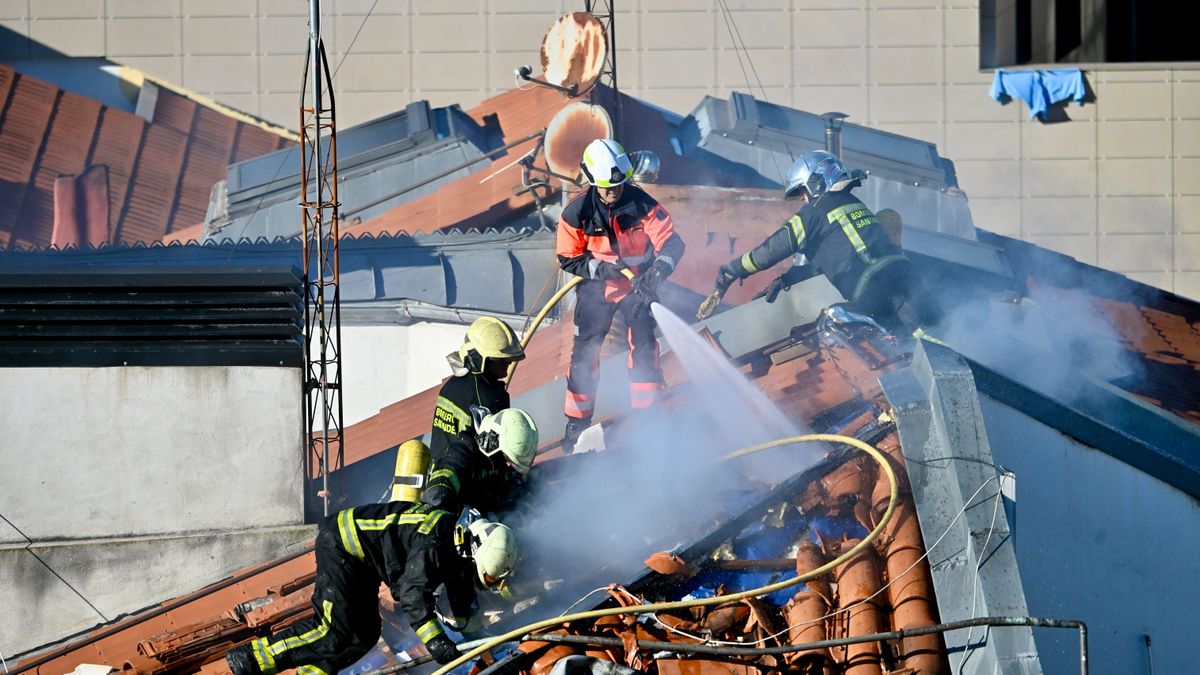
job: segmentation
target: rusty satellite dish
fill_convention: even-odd
[[[546,82],[571,92],[574,97],[588,92],[595,84],[600,76],[606,59],[607,39],[603,24],[590,12],[572,12],[562,17],[551,26],[543,39],[541,47],[541,64]]]
[[[579,175],[583,152],[587,145],[596,139],[611,138],[613,131],[611,119],[606,111],[600,106],[583,102],[575,102],[567,105],[556,114],[549,123],[545,136],[544,152],[548,169],[556,174],[573,178]]]

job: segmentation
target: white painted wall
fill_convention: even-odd
[[[0,426],[6,438],[0,446],[0,602],[0,651],[11,656],[221,579],[237,569],[268,560],[312,536],[303,525],[300,369],[273,367],[128,367],[120,368],[17,368],[0,370]]]
[[[375,415],[382,408],[436,385],[451,374],[444,357],[461,346],[467,326],[457,324],[421,322],[410,325],[388,325],[376,326],[354,325],[342,327],[343,395],[343,425],[348,426]]]

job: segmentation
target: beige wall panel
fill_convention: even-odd
[[[398,14],[406,14],[411,13],[411,0],[334,0],[330,3],[322,3],[338,15],[366,16],[369,12],[373,15]],[[507,6],[517,4],[516,0],[503,0],[503,5]],[[188,0],[195,2],[202,2],[205,0]]]
[[[642,90],[642,98],[658,106],[677,113],[684,114],[690,112],[707,92],[708,88],[682,87],[678,88],[665,87]]]
[[[850,4],[833,2],[830,6],[838,8],[832,11],[798,11],[793,13],[793,45],[797,48],[830,47],[865,47],[867,43],[867,13],[864,11],[844,8]]]
[[[1127,271],[1121,273],[1134,281],[1151,286],[1169,290],[1173,288],[1175,284],[1176,273],[1170,272],[1153,272]]]
[[[141,71],[150,76],[159,78],[171,83],[183,83],[183,58],[179,56],[127,56],[119,59],[121,64]]]
[[[935,9],[940,7],[944,4],[939,0],[868,0],[867,4],[870,8],[875,9],[879,8],[886,9]]]
[[[255,3],[248,2],[244,0],[183,0],[181,7],[182,13],[185,17],[246,17],[256,13]]]
[[[715,80],[715,59],[712,53],[706,50],[679,50],[677,51],[647,51],[642,53],[642,84],[645,89],[668,88],[680,89],[688,87],[706,91]]]
[[[706,11],[694,11],[672,12],[652,11],[641,16],[640,25],[643,35],[654,36],[650,42],[639,45],[644,49],[650,50],[701,49],[711,49],[715,34],[714,13]],[[623,36],[618,32],[618,40],[622,41]],[[723,21],[720,30],[725,30]],[[747,46],[757,46],[752,42]]]
[[[906,46],[942,46],[943,24],[941,11],[934,9],[880,9],[870,12],[868,33],[871,46],[883,47]]]
[[[531,14],[499,14],[489,17],[487,23],[488,36],[487,41],[488,49],[494,52],[529,52],[539,54],[540,46],[546,32],[559,16],[553,13]],[[529,63],[534,67],[535,74],[541,72],[540,57]]]
[[[108,52],[110,56],[172,56],[180,53],[180,43],[181,23],[180,19],[164,18],[132,18],[130,19],[110,19],[106,24]]]
[[[793,81],[789,50],[777,49],[754,49],[748,51],[751,61],[747,62],[745,52],[730,50],[716,51],[717,63],[717,74],[716,85],[723,87],[730,87],[742,91],[752,90],[758,92],[760,86],[770,88],[789,87]]]
[[[1098,155],[1103,158],[1123,157],[1128,158],[1164,158],[1172,155],[1172,124],[1167,121],[1104,121],[1097,122],[1098,138]]]
[[[441,40],[435,40],[429,35],[418,35],[419,30],[428,30],[432,26],[444,26],[443,17],[411,17],[400,15],[378,16],[372,16],[364,25],[358,17],[347,17],[337,22],[335,38],[338,52],[344,52],[353,42],[352,53],[421,51],[440,44],[436,51],[443,51],[451,49],[450,45],[466,45],[466,51],[479,51],[483,49],[480,32],[474,33],[468,42],[461,33],[440,36]],[[474,30],[482,31],[482,18],[472,16],[470,22]],[[411,32],[413,42],[409,42]],[[363,29],[359,33],[360,23]]]
[[[244,93],[257,95],[259,89],[258,84],[257,69],[248,66],[247,61],[244,57],[221,56],[191,56],[183,61],[183,87],[202,92]]]
[[[288,55],[263,55],[258,58],[260,93],[297,92],[296,101],[299,101],[298,93],[302,87],[303,71],[305,58],[303,54],[292,54]],[[339,71],[334,81],[335,87],[339,94],[345,88],[342,82],[343,71]],[[288,128],[296,128],[297,124],[294,120],[287,124]]]
[[[483,52],[488,48],[483,38],[487,33],[485,27],[485,16],[439,15],[425,16],[417,15],[412,17],[412,38],[411,49],[420,52]],[[408,48],[407,17],[389,17],[390,21],[388,26],[371,25],[373,20],[368,22],[368,26],[359,37],[359,41],[368,40],[363,49],[374,51],[395,51]]]
[[[1176,82],[1172,85],[1173,105],[1173,114],[1175,118],[1184,119],[1200,119],[1200,82]]]
[[[443,91],[448,90],[482,90],[486,88],[486,67],[487,55],[482,53],[459,54],[416,54],[412,55],[413,67],[413,90]],[[464,103],[462,108],[466,109],[470,107]]]
[[[1019,158],[1020,130],[1019,123],[1007,122],[1005,123],[957,123],[945,125],[945,146],[938,149],[940,153],[957,161],[965,159],[982,159]]]
[[[642,86],[641,69],[641,52],[635,51],[618,50],[617,57],[619,72],[619,86],[623,92],[627,88],[637,88]],[[531,63],[537,63],[540,56],[536,56]],[[698,99],[695,103],[699,103]]]
[[[1096,240],[1094,236],[1088,235],[1042,235],[1036,236],[1030,235],[1025,237],[1027,241],[1074,258],[1079,261],[1088,264],[1095,265],[1097,257],[1096,250]]]
[[[1173,124],[1171,140],[1172,154],[1177,157],[1195,157],[1200,156],[1200,120],[1175,120]]]
[[[106,0],[106,10],[110,19],[119,18],[143,18],[176,17],[181,16],[181,6],[179,0]],[[307,15],[307,9],[303,12]]]
[[[1200,158],[1182,158],[1173,160],[1174,190],[1176,194],[1182,194],[1195,195],[1200,194]]]
[[[432,107],[445,107],[457,104],[466,110],[476,107],[486,96],[485,91],[473,89],[460,90],[453,89],[442,91],[425,91],[414,95],[411,100],[426,99]],[[404,99],[407,105],[408,99]]]
[[[870,83],[875,84],[940,84],[944,79],[943,49],[939,47],[883,47],[869,49]]]
[[[417,14],[481,14],[485,12],[487,5],[486,0],[412,0],[412,13]]]
[[[183,34],[183,53],[189,55],[239,55],[251,59],[246,51],[257,51],[255,47],[257,38],[258,20],[253,18],[206,18],[192,18],[182,22]]]
[[[950,85],[945,87],[945,104],[946,118],[948,122],[987,121],[1024,121],[1027,116],[1022,104],[1017,102],[1001,105],[989,97],[986,90],[977,85],[963,86]]]
[[[732,11],[745,10],[768,10],[787,11],[793,3],[788,0],[726,0],[726,4]]]
[[[1096,169],[1095,162],[1090,160],[1068,159],[1047,159],[1045,160],[1026,160],[1022,162],[1022,196],[1033,197],[1087,196],[1095,194]]]
[[[290,129],[299,129],[299,116],[300,95],[298,91],[294,92],[264,93],[259,96],[259,114],[262,118]],[[339,125],[353,125],[348,121],[343,121],[339,106]],[[343,101],[348,94],[339,94],[338,100]]]
[[[1130,70],[1089,70],[1089,78],[1093,84],[1097,82],[1104,83],[1137,82],[1154,82],[1165,83],[1170,81],[1170,70],[1142,70],[1132,69]]]
[[[1033,198],[1021,200],[1023,231],[1031,235],[1058,234],[1058,235],[1077,234],[1092,235],[1097,230],[1096,200],[1090,197],[1052,197],[1048,198]]]
[[[342,62],[337,77],[337,86],[340,92],[402,92],[410,88],[411,56],[407,54],[367,54],[351,53]]]
[[[0,20],[19,19],[25,19],[29,17],[29,5],[28,0],[0,0]]]
[[[30,22],[30,38],[50,48],[76,56],[104,56],[106,52],[104,22],[89,17],[89,19],[43,19]]]
[[[792,105],[799,109],[816,112],[839,111],[848,114],[851,121],[860,124],[866,124],[869,114],[868,87],[862,86],[798,86],[793,89]]]
[[[732,11],[731,15],[735,29],[732,38],[725,14],[720,12],[715,15],[717,47],[722,49],[735,47],[758,48],[790,47],[792,42],[791,27],[786,14],[776,11],[765,12],[761,11]]]
[[[308,16],[271,16],[261,18],[258,25],[259,37],[259,52],[263,54],[305,54],[307,49],[307,42],[303,37],[307,30]],[[331,47],[327,44],[327,53]],[[355,51],[360,47],[356,44]]]
[[[1164,195],[1156,197],[1104,197],[1098,200],[1098,208],[1099,232],[1106,234],[1164,234],[1172,231],[1172,200]]]
[[[960,187],[973,199],[977,197],[1012,198],[1021,179],[1021,164],[1017,161],[989,160],[956,160],[955,165]]]
[[[944,88],[938,86],[922,85],[888,85],[870,88],[870,118],[873,123],[890,122],[909,122],[924,123],[942,121]]]
[[[1025,157],[1037,159],[1090,159],[1096,155],[1096,130],[1093,121],[1075,121],[1051,124],[1045,124],[1035,120],[1020,122],[1021,136],[1021,148]]]
[[[528,13],[551,12],[555,14],[555,18],[564,13],[564,3],[560,0],[503,0],[499,2],[493,2],[490,10],[495,14],[512,13]],[[569,11],[575,11],[575,3],[572,3]],[[549,24],[545,27],[549,29]]]
[[[258,0],[259,14],[266,16],[302,16],[307,17],[309,12],[308,4],[304,2],[295,0]]]
[[[1152,196],[1169,194],[1171,189],[1171,162],[1166,159],[1117,159],[1111,158],[1099,163],[1099,193],[1108,196]]]
[[[969,207],[974,221],[977,227],[999,234],[1012,237],[1020,237],[1022,233],[1021,212],[1021,202],[1010,198],[978,198],[972,197],[969,201]]]
[[[945,43],[948,45],[975,46],[979,45],[979,9],[961,8],[944,10],[945,24]],[[979,61],[977,51],[974,60],[977,67]]]
[[[1174,231],[1182,233],[1200,233],[1200,196],[1191,195],[1173,197]]]
[[[361,92],[355,91],[339,95],[339,110],[343,102],[347,111],[347,117],[345,124],[350,125],[362,123],[394,112],[405,107],[410,102],[406,94],[394,92]],[[343,118],[339,115],[339,121]]]
[[[34,19],[57,18],[100,18],[105,16],[104,0],[28,0],[29,16]]]
[[[1125,235],[1103,235],[1098,240],[1099,256],[1096,264],[1107,269],[1120,272],[1165,272],[1171,270],[1172,260],[1172,235],[1127,234]]]
[[[1133,82],[1135,83],[1105,83],[1095,84],[1097,114],[1100,119],[1111,120],[1129,119],[1136,120],[1169,119],[1172,114],[1171,92],[1166,86],[1155,83]]]
[[[1180,234],[1174,236],[1174,270],[1200,271],[1200,234]]]
[[[978,92],[989,101],[993,101],[988,94],[993,77],[993,72],[979,72],[978,47],[959,47],[944,47],[945,73],[945,79],[946,83],[970,85],[972,89]]]
[[[866,9],[868,5],[868,0],[792,0],[792,6],[794,10],[808,10],[841,9],[849,8],[860,9]]]
[[[1200,272],[1185,272],[1181,271],[1174,274],[1174,292],[1182,296],[1189,298],[1193,300],[1200,301]]]
[[[872,125],[875,129],[910,137],[939,145],[944,144],[944,125],[935,123],[879,123]]]
[[[212,94],[213,98],[221,101],[226,105],[236,110],[256,116],[261,116],[261,95],[250,93],[227,93],[217,92]]]
[[[792,82],[798,85],[864,85],[868,84],[867,69],[867,60],[868,50],[857,48],[817,48],[792,50]]]

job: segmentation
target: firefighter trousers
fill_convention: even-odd
[[[660,380],[657,342],[654,335],[655,325],[649,304],[633,292],[615,303],[605,299],[605,282],[597,280],[588,280],[577,286],[574,316],[575,333],[569,371],[564,411],[567,417],[579,419],[590,419],[594,411],[596,391],[598,386],[599,360],[602,345],[611,327],[615,313],[620,310],[628,328],[631,407],[637,409],[647,408],[656,403]]]
[[[942,312],[938,304],[927,291],[911,262],[902,260],[889,265],[874,276],[851,305],[855,310],[871,316],[890,331],[902,330],[909,334],[919,328],[933,328],[942,318]]]
[[[295,667],[299,675],[332,675],[357,661],[377,643],[381,630],[378,594],[380,581],[372,568],[345,552],[336,534],[322,528],[317,538],[316,552],[317,569],[313,599],[314,616],[271,636],[255,640],[240,649],[249,651],[249,662],[255,665],[261,675],[269,675]]]

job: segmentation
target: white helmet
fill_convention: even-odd
[[[510,574],[516,562],[518,554],[517,540],[511,529],[504,525],[482,519],[471,521],[467,528],[469,539],[469,549],[474,560],[479,581],[487,588],[495,588]]]
[[[528,472],[532,466],[538,444],[538,431],[532,417],[524,411],[516,408],[509,408],[483,418],[477,428],[478,445],[481,452],[489,457],[501,451],[517,471],[523,474]]]
[[[788,172],[785,199],[796,198],[803,189],[812,198],[818,197],[834,187],[834,185],[848,178],[848,173],[839,159],[830,153],[818,150],[805,153],[793,163]]]
[[[610,139],[595,139],[584,150],[582,163],[580,165],[586,178],[591,185],[599,187],[613,187],[623,183],[630,179],[633,173],[633,166],[623,147],[615,141]]]

